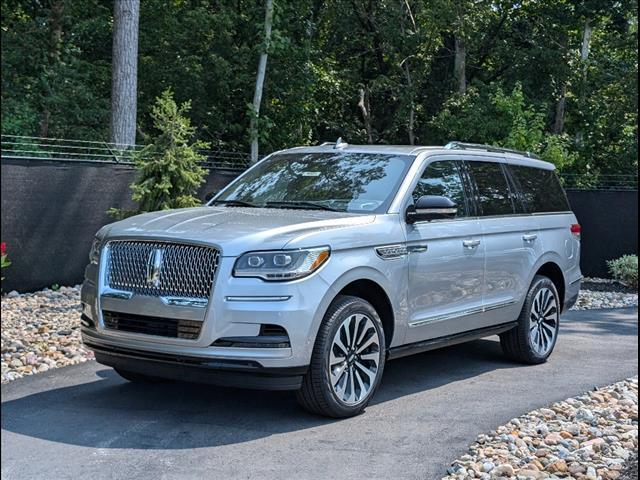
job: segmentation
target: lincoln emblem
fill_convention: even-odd
[[[163,259],[163,250],[158,248],[151,250],[147,262],[147,272],[146,279],[148,286],[159,287],[160,283],[160,276]]]

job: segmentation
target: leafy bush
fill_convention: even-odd
[[[606,262],[610,272],[614,279],[626,285],[637,289],[638,285],[638,259],[637,255],[625,255],[617,259]]]
[[[137,212],[110,208],[109,214],[119,219],[135,214],[153,211],[197,206],[201,204],[196,196],[198,187],[204,182],[206,170],[199,165],[205,158],[196,151],[200,149],[207,148],[208,144],[201,141],[190,142],[195,134],[195,129],[186,115],[192,106],[189,101],[178,106],[174,100],[172,90],[165,90],[157,100],[151,112],[155,128],[158,132],[145,147],[134,154],[134,160],[139,174],[138,178],[131,187],[133,191],[132,199],[139,204]]]

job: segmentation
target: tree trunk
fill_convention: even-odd
[[[591,38],[593,31],[593,27],[591,24],[591,19],[587,18],[585,21],[585,25],[583,35],[583,39],[581,51],[581,58],[582,62],[586,62],[588,59],[590,51],[590,44]]]
[[[370,107],[369,102],[369,97],[368,88],[366,89],[360,89],[360,99],[358,105],[360,108],[362,113],[365,129],[367,136],[367,141],[368,145],[373,143],[371,123]]]
[[[408,63],[408,59],[406,59],[404,65],[405,75],[407,82],[407,88],[408,88],[410,97],[409,102],[410,102],[409,109],[408,130],[409,144],[414,146],[415,142],[414,126],[415,122],[415,105],[413,87],[412,79],[410,69]]]
[[[55,0],[51,6],[50,21],[49,55],[48,62],[49,68],[55,68],[55,65],[59,62],[63,32],[62,21],[62,16],[64,8],[64,0]],[[47,104],[52,94],[51,86],[47,85],[43,109],[41,113],[40,128],[40,137],[48,137],[49,133],[50,115],[50,110]]]
[[[252,107],[253,108],[250,125],[251,145],[251,164],[257,163],[259,154],[258,125],[259,115],[267,64],[268,54],[268,49],[270,44],[274,9],[273,0],[266,0],[265,12],[264,35],[264,42],[263,51],[260,56],[256,80],[255,89]]]
[[[466,94],[466,48],[464,40],[457,35],[455,38],[455,51],[454,74],[457,84],[457,92],[461,94]]]
[[[136,134],[137,92],[138,27],[139,23],[139,0],[115,0],[114,5],[113,50],[112,69],[112,84],[110,138],[111,142],[123,147],[135,144]]]
[[[584,117],[583,113],[586,106],[587,94],[587,86],[588,64],[590,49],[590,45],[593,29],[590,18],[586,18],[583,33],[583,37],[581,51],[581,56],[582,74],[580,90],[580,116]],[[584,122],[582,120],[576,133],[575,142],[578,146],[582,144],[584,139],[584,133],[582,126]]]
[[[564,127],[564,121],[566,105],[566,84],[563,84],[561,90],[560,98],[558,100],[556,104],[554,126],[554,133],[559,135],[563,133]]]

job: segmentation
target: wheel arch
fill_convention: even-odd
[[[540,261],[535,270],[535,275],[542,275],[548,278],[553,282],[560,297],[560,304],[561,312],[564,307],[566,288],[566,280],[562,268],[556,258],[549,256]]]
[[[398,308],[392,300],[394,291],[389,284],[388,279],[379,271],[370,267],[359,267],[345,273],[333,282],[331,289],[326,293],[326,299],[322,301],[323,306],[321,320],[335,298],[340,295],[352,295],[363,299],[372,304],[380,316],[383,325],[385,336],[385,345],[388,349],[397,335],[401,334],[396,325],[398,314]]]

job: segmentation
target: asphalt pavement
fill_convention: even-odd
[[[573,311],[564,316],[557,348],[548,363],[538,366],[523,366],[504,359],[496,337],[392,361],[387,365],[380,390],[364,414],[347,420],[332,420],[309,415],[299,408],[292,393],[241,390],[191,384],[171,383],[147,386],[127,383],[109,368],[90,362],[21,379],[2,386],[2,479],[217,479],[277,478],[282,479],[380,479],[419,478],[425,480],[440,479],[450,462],[465,452],[478,433],[486,432],[532,409],[638,374],[638,309]]]

